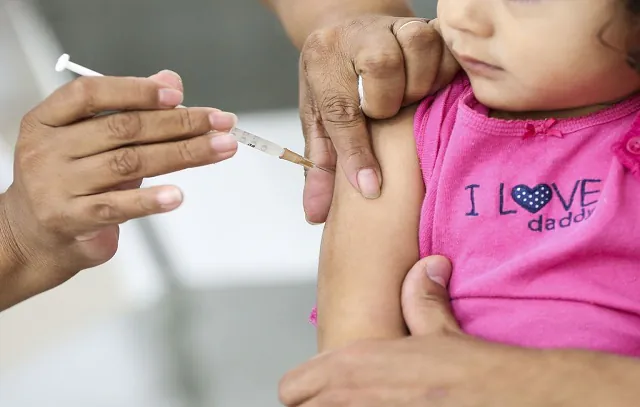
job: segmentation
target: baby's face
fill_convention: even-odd
[[[554,111],[581,107],[616,101],[629,95],[640,89],[640,76],[626,63],[626,44],[629,20],[622,0],[438,0],[438,15],[440,28],[445,41],[469,76],[477,99],[490,108],[513,112]]]

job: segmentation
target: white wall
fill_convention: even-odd
[[[183,189],[186,198],[183,206],[176,212],[152,218],[165,246],[170,252],[173,264],[183,282],[192,286],[239,284],[297,280],[310,280],[315,279],[322,228],[306,224],[302,204],[302,194],[304,179],[302,168],[252,149],[240,144],[237,155],[229,161],[206,167],[181,172],[152,179],[149,184],[174,184]],[[239,127],[257,134],[292,150],[302,153],[304,146],[297,112],[292,110],[239,115]]]

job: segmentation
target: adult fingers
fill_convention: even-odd
[[[72,200],[68,209],[68,218],[73,220],[72,232],[78,235],[95,230],[103,228],[104,226],[121,224],[129,220],[155,214],[168,212],[180,206],[183,200],[183,193],[175,186],[157,186],[147,188],[108,192],[96,195],[81,197]]]
[[[457,61],[446,45],[442,41],[442,54],[436,77],[433,82],[429,94],[434,93],[450,84],[457,74],[460,72],[461,68]],[[440,36],[439,20],[435,19],[428,22]]]
[[[440,69],[443,45],[440,35],[426,20],[414,20],[407,21],[397,20],[393,26],[393,31],[404,56],[404,65],[406,80],[402,104],[407,106],[418,101],[429,94]]]
[[[169,70],[163,70],[149,77],[148,78],[161,84],[167,85],[179,91],[184,92],[184,88],[183,84],[182,79],[179,74],[173,71]]]
[[[451,263],[445,258],[441,256],[432,256],[420,260],[414,265],[405,278],[402,289],[401,300],[405,321],[412,335],[416,336],[445,331],[456,332],[460,330],[451,309],[447,287],[451,274]]]
[[[327,377],[325,373],[326,364],[332,354],[323,354],[315,357],[304,364],[289,372],[281,379],[279,386],[279,398],[282,404],[286,406],[298,406],[316,397],[327,383]]]
[[[229,135],[206,134],[202,136],[173,142],[125,147],[75,161],[72,166],[72,170],[75,175],[75,179],[70,185],[75,195],[84,195],[97,193],[111,187],[134,179],[151,177],[169,173],[184,169],[215,163],[232,157],[237,149],[237,141]]]
[[[362,79],[363,95],[361,106],[364,113],[370,118],[379,119],[394,117],[402,106],[406,82],[405,71],[405,62],[402,49],[392,30],[393,25],[389,23],[388,25],[363,37],[359,43],[358,50],[354,63],[355,69]]]
[[[313,225],[324,223],[326,221],[332,200],[335,178],[334,174],[331,174],[318,169],[310,169],[305,176],[305,184],[303,194],[303,205],[307,222]]]
[[[183,93],[167,85],[163,85],[153,80],[145,78],[99,77],[80,77],[57,90],[31,112],[38,122],[51,127],[64,126],[105,111],[140,110],[149,110],[167,108],[173,108],[181,103],[183,99]]]
[[[221,112],[216,109],[204,108],[187,108],[155,111],[142,111],[122,112],[96,118],[71,125],[59,134],[59,143],[63,143],[68,146],[69,155],[73,158],[80,158],[115,149],[125,145],[154,143],[158,142],[188,138],[204,134],[212,130],[227,131],[235,125],[235,118],[233,114]]]
[[[382,179],[378,163],[373,153],[365,117],[361,110],[357,86],[357,76],[350,61],[341,59],[342,54],[335,49],[335,41],[339,40],[339,32],[335,30],[324,30],[312,34],[305,44],[301,58],[302,67],[318,109],[323,126],[333,143],[337,153],[339,163],[344,170],[350,183],[367,198],[374,199],[379,196]],[[329,71],[333,75],[326,75]]]
[[[305,140],[305,156],[318,165],[325,168],[335,169],[337,160],[335,150],[331,141],[324,131],[321,120],[304,74],[301,69],[299,77],[299,90],[300,117]],[[312,224],[318,224],[326,221],[332,199],[335,179],[335,174],[315,169],[305,171],[305,184],[303,194],[303,204],[306,220]]]

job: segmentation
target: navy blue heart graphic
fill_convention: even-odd
[[[552,188],[548,185],[544,184],[540,184],[535,187],[531,188],[526,185],[518,185],[512,189],[511,195],[514,201],[523,208],[533,214],[537,213],[547,205],[551,200],[553,195]]]

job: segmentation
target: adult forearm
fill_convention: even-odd
[[[300,50],[309,34],[318,29],[352,18],[356,18],[365,14],[377,14],[404,17],[414,16],[409,0],[325,0],[321,1],[313,0],[263,0],[277,15],[294,45]]]
[[[550,351],[547,358],[549,362],[544,369],[540,369],[541,377],[537,379],[548,384],[540,387],[538,392],[541,400],[527,404],[536,407],[545,407],[552,405],[571,407],[634,407],[640,405],[640,359],[627,358],[606,354],[582,351]]]
[[[6,194],[0,194],[0,312],[61,283],[44,277],[50,273],[42,272],[47,270],[47,262],[38,260],[36,253],[26,253],[20,249],[15,236],[15,231],[7,215]]]

